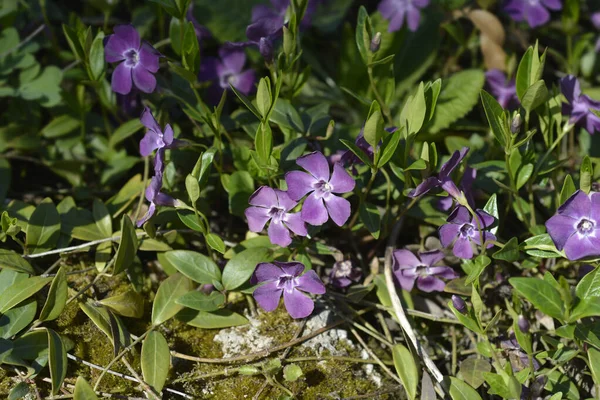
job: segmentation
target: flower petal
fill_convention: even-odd
[[[145,223],[154,215],[156,208],[155,204],[151,202],[148,209],[146,213],[137,223],[137,227],[140,227]]]
[[[290,245],[292,241],[289,231],[285,225],[280,221],[271,220],[271,222],[268,228],[268,236],[272,244],[276,244],[282,247],[286,247]]]
[[[395,260],[395,264],[398,268],[402,269],[407,268],[414,268],[423,264],[411,251],[404,249],[400,249],[393,252],[393,256]]]
[[[234,86],[237,90],[246,95],[248,95],[254,90],[254,86],[256,81],[255,70],[249,69],[244,71],[237,75],[236,82]]]
[[[469,211],[466,207],[462,206],[458,206],[450,215],[447,220],[447,222],[455,224],[460,224],[471,223],[472,219],[471,215]]]
[[[152,111],[149,107],[145,107],[140,117],[140,120],[145,127],[149,130],[153,131],[157,133],[162,133],[162,128],[161,130],[160,126],[153,115]]]
[[[564,77],[560,81],[560,86],[562,94],[564,95],[569,103],[573,103],[575,99],[580,98],[581,92],[580,85],[578,80],[574,75],[569,75]]]
[[[404,24],[405,14],[406,12],[404,8],[399,8],[393,16],[389,19],[388,32],[394,32],[400,30]]]
[[[177,200],[170,196],[166,194],[160,192],[156,194],[154,202],[158,205],[165,206],[173,207],[177,204]]]
[[[174,144],[174,132],[170,124],[166,124],[163,134],[163,140],[167,147],[168,148],[172,148]]]
[[[273,207],[279,206],[277,196],[275,190],[267,186],[261,186],[251,195],[248,201],[250,205],[262,207],[269,209]]]
[[[394,271],[394,275],[398,281],[398,282],[403,290],[410,291],[413,289],[417,275],[416,274],[411,276],[405,273],[406,272],[410,270],[406,269],[395,269]]]
[[[446,248],[452,245],[454,241],[459,235],[459,230],[461,225],[457,224],[451,224],[445,224],[439,228],[439,235],[442,246]]]
[[[293,289],[293,290],[289,292],[285,291],[283,295],[286,309],[292,318],[297,319],[304,318],[308,316],[313,312],[314,308],[314,303],[312,299],[298,290]]]
[[[331,194],[328,196],[324,197],[324,201],[329,214],[329,215],[336,225],[341,226],[345,224],[351,214],[351,205],[349,201],[342,197]]]
[[[459,237],[455,242],[453,249],[453,253],[456,257],[464,259],[472,259],[474,252],[472,243],[468,238]]]
[[[148,43],[144,42],[141,47],[139,54],[139,61],[142,66],[147,70],[153,73],[157,72],[159,68],[159,62],[160,54]]]
[[[298,262],[284,262],[274,261],[273,264],[278,265],[276,266],[280,267],[284,274],[296,277],[299,277],[303,272],[305,268],[305,267],[302,263]]]
[[[353,190],[355,186],[355,180],[348,173],[341,164],[335,163],[333,167],[333,173],[329,182],[332,187],[332,193],[345,193],[349,192]]]
[[[308,193],[314,190],[313,186],[317,181],[313,176],[307,173],[299,171],[291,171],[286,174],[285,178],[287,186],[287,192],[290,198],[295,201],[298,201],[304,197]]]
[[[156,86],[156,80],[153,74],[144,68],[139,65],[135,68],[133,68],[133,81],[138,89],[146,93],[151,93],[155,90]]]
[[[444,258],[444,253],[440,250],[430,250],[432,251],[423,252],[419,252],[419,257],[423,264],[430,267],[440,261]]]
[[[140,47],[140,38],[139,34],[135,28],[131,25],[127,24],[128,25],[119,25],[114,27],[114,31],[117,36],[126,44],[131,48],[138,50]]]
[[[302,167],[318,180],[322,180],[325,182],[329,182],[330,178],[330,172],[329,165],[326,158],[322,153],[318,152],[315,152],[299,157],[296,161],[297,164]]]
[[[246,61],[246,55],[243,49],[235,48],[231,48],[221,47],[219,50],[219,57],[221,58],[222,62],[228,70],[235,74],[239,74],[242,70]]]
[[[253,275],[253,278],[256,283],[268,281],[273,281],[278,279],[284,274],[282,270],[279,266],[272,263],[264,262],[266,263],[261,263],[257,264],[255,271]]]
[[[560,206],[557,211],[559,214],[570,217],[576,219],[586,218],[590,218],[591,214],[591,200],[589,196],[582,190],[577,190],[574,194],[565,201],[565,203]]]
[[[440,266],[436,267],[431,267],[428,271],[430,275],[435,276],[441,277],[445,279],[453,279],[458,277],[459,276],[451,267],[445,266]]]
[[[277,282],[269,282],[255,289],[253,293],[253,297],[262,309],[268,312],[274,311],[278,307],[281,294],[283,290],[277,288]]]
[[[476,221],[479,221],[479,224],[482,229],[484,229],[488,228],[493,225],[495,221],[495,217],[489,214],[485,211],[478,208],[475,212],[476,216],[477,217],[472,219],[472,224],[476,227],[478,226]]]
[[[414,198],[422,195],[439,186],[441,181],[436,177],[432,176],[427,178],[418,185],[415,189],[410,191],[408,195],[409,197]]]
[[[106,62],[110,63],[125,60],[124,54],[130,47],[122,38],[114,34],[109,36],[108,40],[105,46],[105,56]]]
[[[271,218],[269,214],[269,209],[260,207],[250,207],[245,210],[245,215],[248,222],[249,230],[253,232],[261,232],[264,228],[265,225],[269,220]]]
[[[536,5],[534,6],[529,6],[527,10],[527,19],[529,26],[533,28],[546,24],[550,19],[550,13],[546,8],[541,5]]]
[[[567,241],[576,231],[576,225],[578,221],[572,218],[568,217],[564,215],[557,214],[550,218],[545,224],[547,231],[551,237],[556,247],[559,251],[563,249]]]
[[[440,180],[449,176],[452,172],[461,162],[465,157],[469,151],[469,147],[463,147],[460,151],[458,150],[455,151],[447,162],[443,164],[440,170],[439,175]]]
[[[564,247],[565,254],[569,260],[578,260],[587,257],[596,257],[600,255],[600,238],[596,237],[596,234],[600,233],[600,230],[595,230],[593,235],[584,236],[577,234],[573,234],[567,241]]]
[[[151,154],[155,150],[160,148],[164,143],[159,135],[154,131],[148,130],[145,135],[140,142],[139,150],[141,155],[145,157]]]
[[[307,236],[308,232],[307,231],[306,225],[304,221],[301,216],[300,212],[296,213],[286,213],[284,216],[283,221],[288,228],[297,235],[302,236]]]
[[[132,84],[132,73],[131,68],[127,67],[124,62],[117,65],[113,72],[111,83],[112,90],[117,93],[125,95],[131,92]]]
[[[440,292],[444,290],[446,284],[438,278],[431,276],[421,276],[417,278],[417,286],[421,291],[429,293],[431,292],[438,291]]]
[[[306,222],[312,225],[317,226],[323,225],[329,218],[328,212],[323,202],[323,198],[319,198],[313,193],[307,197],[303,205],[301,213],[302,219]]]
[[[411,32],[415,32],[418,28],[420,23],[420,19],[421,17],[419,9],[413,6],[409,6],[407,13],[407,21],[408,27]]]
[[[305,292],[316,294],[324,294],[326,290],[325,286],[314,270],[309,270],[303,275],[298,278],[298,284],[296,288]]]
[[[294,208],[297,204],[297,202],[291,199],[287,192],[278,189],[274,189],[275,195],[276,193],[277,200],[276,204],[280,207],[284,209],[284,211],[288,211]]]
[[[554,10],[558,10],[562,9],[562,7],[561,0],[542,0],[542,3],[548,8]]]

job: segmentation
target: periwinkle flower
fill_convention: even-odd
[[[374,155],[374,151],[373,146],[368,143],[364,137],[364,127],[363,127],[355,140],[355,145],[361,150],[362,150],[369,159],[372,160]],[[340,160],[343,165],[348,165],[361,164],[363,163],[358,156],[351,151],[347,150]],[[385,129],[386,132],[392,134],[397,130],[397,127],[394,126],[386,128]]]
[[[473,189],[472,187],[477,175],[477,170],[470,167],[466,167],[459,186],[462,191],[465,195],[467,202],[471,207],[475,207],[475,202],[473,194]],[[454,198],[451,196],[446,196],[437,201],[437,205],[438,209],[444,211],[448,211],[453,208],[454,202]]]
[[[447,162],[442,165],[439,173],[426,179],[413,190],[409,193],[408,197],[417,197],[422,195],[437,187],[440,187],[447,192],[451,196],[457,199],[462,195],[452,180],[450,176],[453,171],[461,162],[469,151],[469,147],[464,147],[459,151],[455,151]]]
[[[528,333],[530,328],[530,324],[528,320],[522,315],[519,315],[518,318],[517,323],[519,330],[523,333]]]
[[[578,260],[587,257],[596,256],[600,256],[600,193],[592,193],[589,195],[581,190],[578,190],[558,208],[557,213],[546,222],[545,226],[556,247],[559,251],[564,249],[566,255],[569,260]]]
[[[105,47],[105,55],[106,61],[110,63],[119,62],[114,71],[112,77],[111,85],[114,92],[121,94],[127,94],[131,91],[133,84],[140,90],[146,93],[150,93],[154,91],[156,86],[156,80],[153,74],[158,71],[160,54],[150,44],[141,41],[140,37],[136,29],[130,25],[119,25],[114,28],[114,34],[109,36],[108,40]]]
[[[352,261],[348,260],[344,260],[335,262],[329,276],[331,284],[338,288],[344,288],[350,286],[352,283],[357,281],[362,276],[360,269],[354,267]]]
[[[501,70],[493,69],[485,73],[487,85],[491,93],[496,99],[501,106],[505,109],[513,109],[518,107],[519,101],[516,91],[515,79],[507,80],[506,75]]]
[[[252,207],[246,208],[245,213],[250,231],[257,232],[261,232],[269,220],[268,234],[270,241],[283,247],[287,247],[291,242],[290,230],[296,234],[302,236],[306,236],[307,232],[305,224],[301,217],[300,213],[288,213],[298,204],[290,198],[286,192],[265,186],[262,186],[253,193],[249,199],[249,203]]]
[[[442,246],[447,247],[453,246],[453,253],[456,257],[464,259],[471,259],[474,254],[474,248],[482,243],[481,238],[485,243],[496,239],[495,235],[487,231],[494,222],[495,218],[483,210],[476,210],[473,217],[465,206],[458,206],[450,215],[447,220],[448,223],[439,228],[439,233]],[[486,247],[489,248],[493,247],[493,243],[488,243]]]
[[[283,293],[284,303],[287,311],[291,317],[296,319],[308,317],[314,309],[314,301],[304,293],[320,294],[324,294],[326,290],[324,285],[316,273],[312,269],[303,274],[304,268],[303,264],[296,262],[281,262],[275,261],[271,263],[259,263],[252,278],[252,283],[265,283],[254,290],[253,296],[261,308],[268,312],[273,311],[278,307],[280,299]]]
[[[576,77],[569,75],[560,80],[561,93],[565,96],[567,103],[562,103],[562,113],[566,115],[570,115],[569,122],[585,128],[590,134],[594,134],[596,131],[600,131],[600,117],[593,111],[600,111],[600,101],[595,101],[588,96],[581,93],[580,84]]]
[[[445,287],[445,282],[439,278],[449,279],[453,279],[458,277],[457,273],[451,268],[447,266],[433,266],[445,258],[442,251],[436,250],[418,253],[418,257],[408,250],[403,249],[393,251],[394,263],[394,274],[403,290],[411,291],[415,285],[423,292],[443,291]]]
[[[349,201],[337,195],[353,191],[356,182],[339,163],[334,164],[332,175],[326,158],[321,152],[314,152],[296,159],[296,163],[309,172],[295,171],[288,172],[285,176],[289,195],[292,200],[298,201],[308,194],[301,211],[302,219],[312,225],[319,226],[327,222],[330,217],[338,226],[342,226],[347,220],[351,213],[351,206]]]
[[[530,27],[534,28],[546,24],[550,19],[550,12],[547,10],[560,10],[562,7],[561,0],[508,0],[504,6],[504,10],[510,15],[512,19],[518,22],[526,20]]]
[[[224,47],[219,50],[219,58],[213,57],[207,57],[204,59],[199,72],[199,80],[213,83],[209,90],[209,95],[214,103],[218,102],[223,91],[230,89],[230,84],[237,90],[246,95],[250,94],[254,87],[255,80],[255,72],[251,69],[243,69],[246,62],[246,56],[243,49],[228,48]]]
[[[162,174],[163,169],[164,155],[165,150],[181,146],[182,142],[179,140],[174,138],[174,133],[170,124],[167,124],[163,130],[157,122],[149,108],[146,106],[140,118],[141,122],[147,129],[146,133],[140,142],[140,154],[145,157],[150,155],[154,150],[158,150],[154,159],[155,173],[158,174]]]
[[[153,176],[148,187],[146,188],[145,195],[146,198],[150,203],[149,207],[145,215],[137,222],[137,226],[140,227],[153,216],[156,211],[156,206],[169,206],[174,207],[178,205],[178,201],[170,196],[160,192],[163,180],[162,174],[158,174]]]
[[[456,310],[460,312],[461,314],[466,315],[467,313],[467,307],[466,303],[462,297],[456,295],[452,295],[451,300],[452,298],[452,304]]]
[[[382,16],[389,21],[388,31],[393,32],[398,31],[404,25],[405,19],[409,30],[413,32],[417,30],[420,23],[421,16],[420,9],[421,9],[429,5],[429,0],[383,0],[379,3],[378,10],[382,15]]]

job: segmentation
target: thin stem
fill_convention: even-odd
[[[149,173],[149,165],[150,161],[148,156],[147,156],[145,157],[144,158],[144,170],[142,190],[141,191],[135,214],[134,221],[138,221],[139,219],[142,206],[145,196],[145,190],[147,185]]]
[[[22,41],[15,46],[10,49],[0,53],[0,58],[4,58],[7,55],[13,52],[29,42],[36,36],[40,33],[42,32],[46,25],[42,24],[37,28],[29,35]]]
[[[377,362],[386,373],[393,379],[398,383],[403,384],[399,377],[388,368],[385,364],[370,348],[364,341],[355,329],[351,328],[350,329],[351,332],[359,342],[364,349],[369,355],[372,358],[377,361]]]
[[[131,373],[134,376],[144,389],[145,392],[152,398],[156,400],[160,400],[162,398],[161,397],[149,384],[144,381],[130,364],[124,356],[121,360],[123,363]]]
[[[373,69],[370,65],[367,69],[368,74],[371,88],[375,96],[381,107],[383,113],[386,119],[389,127],[393,125],[393,119],[389,107],[388,107],[376,86],[375,81],[373,75]]]

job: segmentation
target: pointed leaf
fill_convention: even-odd
[[[68,293],[66,274],[62,266],[58,271],[52,282],[47,298],[39,318],[40,321],[47,321],[56,319],[62,312],[66,304]]]
[[[119,246],[115,257],[115,261],[113,275],[116,275],[126,270],[133,262],[137,253],[138,243],[136,232],[132,222],[128,215],[123,215],[121,222],[121,236]]]
[[[419,372],[414,358],[409,349],[401,344],[396,344],[392,349],[393,360],[396,371],[406,391],[408,398],[412,400],[416,398],[417,387],[419,380]]]
[[[52,388],[52,394],[55,395],[59,392],[67,372],[67,352],[64,344],[59,334],[52,330],[47,328],[49,355],[49,366]]]
[[[180,311],[184,307],[175,303],[175,301],[181,296],[193,289],[192,281],[186,277],[178,273],[171,276],[161,283],[155,297],[152,312],[152,325],[158,325],[168,320]]]
[[[170,365],[170,351],[166,340],[162,334],[152,330],[143,341],[141,355],[141,363],[142,373],[145,381],[154,388],[157,392],[161,392],[168,374]]]
[[[46,198],[38,205],[28,221],[26,232],[26,244],[31,254],[37,254],[54,249],[60,236],[60,230],[61,224],[60,217],[56,208],[50,198]]]
[[[74,400],[99,400],[93,389],[87,381],[81,376],[79,376],[76,381],[74,393]]]
[[[4,313],[22,301],[30,297],[36,293],[52,280],[52,278],[45,278],[38,276],[24,279],[9,287],[3,292],[0,295],[0,314]]]

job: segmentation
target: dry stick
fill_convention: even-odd
[[[170,352],[171,356],[178,358],[201,363],[226,364],[263,358],[267,357],[272,353],[287,349],[287,348],[306,341],[327,331],[343,324],[347,321],[341,319],[306,335],[292,340],[286,343],[273,347],[273,348],[249,354],[226,358],[204,358],[192,356],[173,351]],[[372,308],[371,307],[358,311],[356,315],[362,315],[372,310]]]
[[[132,397],[126,396],[107,393],[101,392],[97,392],[97,393],[106,398],[112,398],[130,400],[146,400],[148,399],[137,397]],[[75,385],[64,382],[63,383],[64,386],[73,390],[74,390],[75,386]],[[70,398],[74,397],[72,396],[74,395],[69,395],[72,397],[61,397],[57,396],[53,397],[47,397],[47,399]],[[52,383],[51,379],[49,378],[42,378],[43,381],[48,383]]]
[[[435,364],[420,343],[417,338],[414,331],[407,318],[397,293],[392,274],[392,255],[395,243],[399,233],[402,223],[401,219],[394,227],[389,239],[385,254],[384,271],[387,286],[392,303],[393,309],[396,316],[401,327],[423,361],[426,367],[437,382],[440,390],[443,390],[440,384],[443,380],[443,376]]]
[[[143,388],[146,393],[152,398],[156,400],[160,400],[161,396],[146,382],[139,375],[133,368],[127,360],[125,356],[121,360],[126,367],[130,372],[137,380]]]

